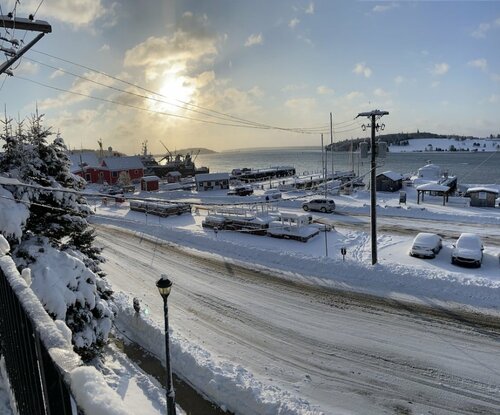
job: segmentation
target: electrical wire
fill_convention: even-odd
[[[327,131],[328,125],[316,127],[295,127],[289,128],[270,125],[245,119],[204,107],[177,99],[174,100],[183,104],[182,108],[189,110],[194,111],[191,107],[211,113],[243,123],[268,129],[272,129],[296,132],[301,133],[318,133]],[[102,71],[62,58],[43,52],[33,49],[33,51],[51,58],[94,72],[143,91],[160,97],[164,99],[168,99],[168,97],[130,82],[108,74]],[[346,121],[338,123],[338,125],[351,122],[354,120],[346,120]],[[166,104],[177,106],[179,105],[166,101]],[[206,113],[203,115],[214,116]],[[70,74],[77,77],[79,75]]]

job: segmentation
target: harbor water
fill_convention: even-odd
[[[439,166],[450,175],[457,175],[459,184],[493,184],[500,185],[500,152],[426,152],[388,153],[386,158],[377,160],[377,171],[382,172],[390,170],[404,174],[417,172],[419,168],[430,162]],[[320,173],[322,161],[321,147],[294,147],[292,148],[275,148],[228,151],[210,154],[200,154],[196,161],[196,166],[206,166],[210,168],[210,172],[229,172],[236,168],[267,168],[273,166],[294,166],[298,175]],[[341,171],[354,170],[356,174],[361,176],[368,173],[370,168],[370,159],[360,159],[357,154],[352,154],[348,152],[333,152],[333,167],[335,171]],[[328,152],[327,169],[331,172],[332,160],[332,153]]]

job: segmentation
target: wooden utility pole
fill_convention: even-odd
[[[380,128],[382,129],[385,127],[383,123],[381,126],[376,123],[376,120],[381,118],[384,115],[389,115],[387,111],[374,110],[370,112],[359,113],[356,118],[363,116],[370,118],[371,134],[371,168],[370,191],[370,206],[371,228],[371,241],[372,261],[372,265],[377,264],[377,242],[376,219],[376,154],[375,131]],[[367,128],[363,124],[363,129]]]
[[[47,33],[51,33],[52,29],[49,23],[39,20],[35,20],[23,18],[14,18],[9,15],[0,15],[0,28],[33,31],[40,32],[33,40],[17,51],[14,47],[9,49],[2,48],[2,50],[8,57],[7,61],[0,66],[0,75],[4,73],[32,47]],[[19,46],[19,41],[16,39],[7,40],[14,46]],[[8,74],[13,75],[9,70]]]

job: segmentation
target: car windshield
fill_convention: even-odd
[[[481,243],[479,239],[474,237],[461,237],[457,242],[457,246],[458,248],[467,249],[481,249]]]

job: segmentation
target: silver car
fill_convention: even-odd
[[[484,248],[481,239],[477,235],[470,233],[462,233],[456,242],[453,247],[451,259],[451,263],[459,265],[480,267],[482,262]]]
[[[436,255],[442,248],[442,238],[436,234],[430,233],[418,233],[414,240],[411,247],[409,252],[410,256],[420,257],[425,258],[434,258]]]
[[[335,209],[335,202],[331,199],[326,199],[323,198],[319,199],[313,199],[309,201],[302,204],[302,207],[304,211],[319,211],[325,213],[330,213],[334,211]]]

